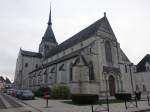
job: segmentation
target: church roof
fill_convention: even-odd
[[[150,54],[147,54],[137,65],[137,72],[145,72],[146,71],[146,67],[145,66],[146,62],[150,63]]]
[[[66,49],[71,47],[76,44],[89,38],[97,31],[100,26],[101,26],[101,29],[99,29],[112,35],[113,35],[114,38],[112,39],[116,40],[116,38],[110,25],[107,19],[106,14],[105,16],[89,26],[73,36],[67,40],[55,47],[54,49],[50,50],[51,51],[47,54],[46,58],[48,58]]]
[[[130,61],[123,51],[122,50],[121,48],[121,53],[122,59],[123,61],[130,62]]]
[[[49,41],[53,43],[56,43],[57,45],[57,42],[55,38],[55,36],[52,29],[51,15],[51,9],[50,7],[50,12],[49,16],[48,25],[45,33],[42,39],[44,41]]]
[[[22,55],[25,56],[34,57],[41,58],[43,56],[39,53],[28,51],[27,51],[20,49],[22,50],[20,50]]]

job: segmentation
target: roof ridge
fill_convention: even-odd
[[[90,37],[90,35],[91,35],[95,32],[96,32],[98,28],[103,21],[106,21],[103,19],[107,17],[102,17],[102,18],[93,23],[85,28],[79,32],[72,36],[68,39],[61,43],[57,46],[51,50],[50,50],[45,59],[50,57],[56,54],[57,53],[62,51],[63,50],[67,49],[67,48],[72,46],[79,42],[80,40],[80,42],[85,40],[86,39]],[[69,44],[70,43],[72,44]]]

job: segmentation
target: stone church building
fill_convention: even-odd
[[[51,12],[50,10],[49,20],[48,23],[47,28],[42,38],[41,42],[39,46],[39,51],[37,52],[26,51],[22,49],[20,49],[16,64],[15,77],[14,81],[16,88],[20,88],[29,89],[35,90],[40,87],[50,87],[55,84],[64,84],[70,87],[71,93],[90,93],[102,95],[108,91],[109,95],[113,96],[117,92],[121,92],[123,91],[128,92],[132,92],[135,87],[134,78],[132,75],[136,68],[129,60],[125,54],[120,47],[120,45],[110,25],[105,12],[103,17],[79,32],[60,44],[57,42],[56,38],[52,29]]]

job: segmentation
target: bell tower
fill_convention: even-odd
[[[55,36],[52,29],[51,14],[51,6],[50,8],[50,12],[49,16],[48,25],[44,35],[42,38],[42,40],[39,46],[39,53],[41,53],[44,58],[48,52],[52,49],[58,45],[57,40],[56,42]]]

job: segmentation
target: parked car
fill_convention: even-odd
[[[16,97],[19,98],[20,98],[23,90],[17,90],[16,93]]]
[[[12,89],[11,94],[12,96],[16,97],[16,94],[17,90],[16,89]]]
[[[18,90],[14,89],[8,89],[7,92],[8,95],[16,96],[16,91]]]
[[[20,99],[26,100],[30,99],[28,100],[33,99],[34,99],[34,95],[32,91],[30,90],[22,90],[20,95],[19,96]]]

